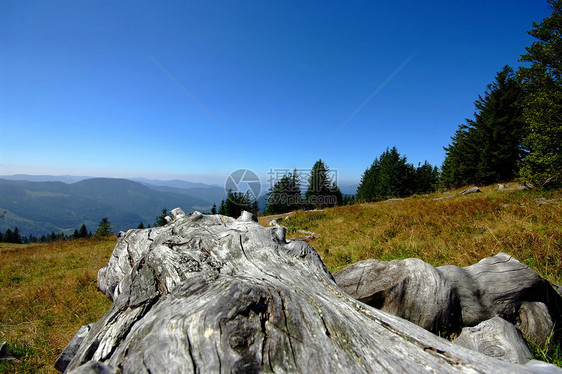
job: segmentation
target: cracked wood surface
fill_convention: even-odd
[[[493,373],[531,372],[526,367],[502,362],[453,344],[408,321],[378,310],[354,299],[339,288],[314,249],[304,242],[286,242],[284,227],[262,227],[245,212],[238,220],[218,215],[186,214],[175,208],[170,223],[162,227],[130,231],[121,235],[107,266],[98,272],[98,286],[114,303],[106,315],[76,336],[63,353],[66,361],[58,361],[58,368],[74,373],[220,373],[243,372],[314,373],[401,373]]]

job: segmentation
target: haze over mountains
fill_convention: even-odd
[[[52,232],[70,234],[84,223],[90,231],[94,231],[102,218],[107,216],[114,228],[114,232],[135,228],[142,222],[146,225],[152,224],[164,208],[171,209],[179,207],[187,211],[194,210],[209,212],[214,202],[218,205],[225,196],[224,187],[184,181],[161,181],[138,178],[137,181],[125,179],[80,177],[74,176],[45,176],[15,175],[11,176],[0,176],[0,211],[7,211],[0,221],[0,232],[17,226],[22,235],[46,235]]]
[[[179,180],[159,180],[142,178],[123,179],[65,175],[61,176],[16,174],[18,175],[0,175],[0,212],[6,212],[0,223],[0,232],[17,227],[22,235],[31,235],[38,236],[62,232],[69,235],[83,224],[87,226],[88,230],[94,232],[102,217],[108,217],[116,233],[137,227],[141,221],[146,226],[153,223],[164,207],[169,210],[180,206],[186,212],[196,210],[209,213],[213,204],[219,205],[225,197],[225,191],[223,186]],[[269,184],[263,184],[258,202],[261,210],[265,209],[266,201]],[[354,194],[357,184],[343,184],[340,188],[344,194]]]

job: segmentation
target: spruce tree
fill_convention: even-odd
[[[413,166],[407,162],[406,156],[401,156],[395,146],[391,149],[387,149],[381,154],[380,158],[376,158],[371,166],[364,172],[357,190],[357,199],[361,201],[377,201],[392,197],[404,197],[412,194],[415,190],[415,172]]]
[[[278,214],[283,213],[290,212],[289,200],[291,196],[290,191],[290,180],[291,182],[290,176],[284,175],[271,187],[267,194],[267,206],[266,210],[268,214]]]
[[[341,204],[342,200],[341,192],[336,184],[336,181],[332,181],[329,175],[329,167],[320,159],[312,167],[308,180],[308,186],[305,195],[305,201],[304,205],[308,208],[321,208]]]
[[[524,129],[524,124],[522,116],[522,88],[516,78],[512,68],[506,65],[496,76],[495,81],[488,86],[484,96],[480,96],[475,105],[477,110],[473,126],[477,134],[476,139],[480,145],[477,169],[474,182],[481,184],[489,184],[497,182],[512,180],[517,174],[519,162],[524,154],[521,144],[523,139]]]
[[[83,224],[80,228],[79,233],[79,237],[82,238],[86,238],[90,236],[90,234],[88,232],[87,228],[85,224]]]
[[[438,168],[433,166],[426,160],[423,165],[418,165],[415,171],[413,188],[414,188],[416,194],[424,194],[429,193],[435,191],[439,178],[439,173]]]
[[[158,217],[157,215],[156,220],[154,223],[154,227],[158,227],[163,226],[167,224],[166,217],[168,213],[167,209],[165,207],[163,210],[162,208],[162,212]]]
[[[218,214],[223,215],[227,215],[225,201],[223,200],[222,199],[218,210]]]
[[[108,236],[114,234],[110,231],[114,228],[110,225],[110,223],[107,217],[103,217],[105,218],[102,218],[96,230],[95,236],[97,237],[101,237]]]
[[[528,128],[523,144],[529,151],[523,160],[520,173],[522,178],[537,187],[562,185],[562,39],[562,0],[549,0],[552,14],[540,23],[533,22],[533,29],[527,33],[537,39],[532,45],[526,48],[527,53],[521,56],[520,61],[532,63],[527,67],[521,67],[518,73],[522,80],[525,96],[523,115]]]
[[[444,147],[446,154],[442,167],[440,184],[444,187],[458,187],[470,184],[488,184],[512,179],[516,176],[519,162],[524,154],[522,144],[525,128],[522,116],[522,107],[521,102],[523,95],[522,88],[513,71],[509,66],[505,66],[496,76],[495,81],[488,86],[483,96],[479,96],[475,103],[474,119],[467,119],[465,124],[459,126],[448,147]]]
[[[213,205],[211,209],[211,214],[213,215],[217,214],[217,207],[215,203],[213,203]]]
[[[14,239],[13,238],[13,234],[12,230],[8,228],[4,234],[4,242],[11,243],[12,243]]]

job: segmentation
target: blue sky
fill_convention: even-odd
[[[474,102],[505,64],[518,66],[517,59],[534,40],[525,32],[551,13],[545,0],[477,1],[118,1],[1,1],[0,7],[0,175],[16,173],[176,179],[222,184],[231,171],[248,167],[265,179],[270,168],[310,168],[319,157],[338,172],[339,183],[358,182],[365,169],[388,147],[394,146],[415,165],[426,160],[440,167],[444,157],[444,149],[459,124],[474,113]]]

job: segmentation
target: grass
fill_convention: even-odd
[[[510,190],[499,191],[493,186],[482,188],[483,193],[467,195],[457,195],[461,190],[403,199],[361,204],[307,212],[298,211],[291,214],[260,217],[260,222],[265,226],[272,218],[287,217],[280,223],[287,227],[288,238],[297,238],[304,235],[298,230],[310,231],[316,234],[309,242],[318,252],[330,271],[334,272],[352,263],[369,258],[388,260],[417,257],[435,266],[448,265],[467,266],[500,252],[506,252],[533,269],[541,276],[555,283],[562,284],[562,191],[539,192],[531,190]],[[546,346],[531,345],[535,358],[562,366],[562,351],[559,331]],[[450,195],[454,195],[448,198],[438,199]]]
[[[438,200],[436,198],[453,194],[457,191],[372,203],[367,203],[308,212],[294,212],[280,223],[288,228],[288,238],[303,236],[298,230],[310,231],[317,234],[309,243],[318,251],[330,271],[334,272],[352,263],[369,258],[387,260],[417,257],[435,266],[446,265],[467,266],[501,251],[512,255],[520,261],[531,267],[548,280],[558,283],[562,282],[562,257],[560,253],[562,246],[562,191],[543,192],[527,191],[498,191],[493,187],[482,188],[483,193],[468,195],[460,195]],[[259,217],[262,224],[266,225],[271,217]]]
[[[412,197],[407,199],[332,208],[314,212],[295,212],[281,223],[288,228],[289,238],[304,236],[298,230],[312,231],[318,236],[309,242],[319,252],[330,271],[334,272],[353,262],[369,258],[384,260],[412,257],[418,257],[435,266],[448,264],[466,266],[503,250],[534,269],[542,276],[556,283],[562,283],[562,192],[502,191],[489,187],[483,189],[484,193],[433,200],[455,192]],[[20,363],[0,362],[0,373],[55,373],[54,362],[80,326],[96,321],[108,310],[111,304],[96,288],[97,271],[106,264],[115,245],[115,237],[97,240],[89,239],[41,244],[19,245],[0,243],[0,342],[7,341],[9,353],[18,359]],[[545,347],[532,347],[536,357],[562,366],[560,340],[554,336],[552,344]],[[260,217],[260,222],[265,225],[273,216]]]
[[[111,304],[96,288],[97,271],[106,264],[115,244],[115,236],[107,239],[62,241],[45,244],[20,245],[0,243],[0,290],[0,342],[8,341],[8,354],[18,359],[20,363],[0,362],[0,373],[29,373],[36,372],[55,373],[54,362],[80,326],[96,321],[108,310]]]

